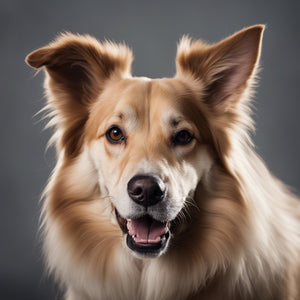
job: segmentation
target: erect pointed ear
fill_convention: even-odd
[[[242,30],[214,45],[208,45],[200,41],[193,41],[185,36],[179,43],[176,62],[177,66],[177,77],[192,77],[202,85],[204,89],[204,100],[208,105],[222,110],[227,109],[239,101],[245,90],[249,86],[257,68],[260,54],[261,42],[264,26],[262,25],[257,25]]]
[[[51,111],[50,115],[55,117],[50,122],[59,128],[61,136],[58,142],[60,147],[64,147],[68,155],[76,155],[81,146],[82,136],[84,125],[88,117],[90,104],[94,102],[100,94],[108,80],[113,78],[117,79],[130,76],[131,65],[133,58],[131,50],[124,45],[116,44],[110,42],[100,43],[95,39],[87,35],[83,36],[66,33],[59,36],[57,40],[45,47],[39,49],[33,52],[26,57],[26,62],[31,66],[38,69],[43,67],[47,74],[45,87],[47,92],[48,100],[47,108]]]

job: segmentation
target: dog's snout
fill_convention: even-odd
[[[165,189],[166,191],[165,185],[161,179],[157,177],[146,175],[136,175],[128,182],[127,189],[129,197],[135,202],[145,207],[149,206],[154,205],[164,199],[165,193]]]

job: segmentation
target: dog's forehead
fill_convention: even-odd
[[[193,93],[188,85],[175,79],[164,78],[160,79],[134,78],[130,80],[123,80],[118,83],[117,87],[111,87],[109,93],[109,98],[114,98],[115,102],[113,111],[113,115],[121,119],[125,119],[145,121],[160,121],[166,124],[172,123],[173,124],[180,122],[182,119],[189,118],[190,113],[186,110],[188,104],[190,107],[193,100]]]

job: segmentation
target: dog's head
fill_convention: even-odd
[[[88,36],[63,35],[53,43],[30,54],[27,58],[27,63],[36,68],[45,66],[47,75],[46,81],[50,108],[53,112],[58,135],[57,144],[65,164],[73,162],[84,152],[91,164],[97,183],[97,191],[101,199],[109,199],[115,219],[124,235],[127,246],[136,253],[145,256],[157,256],[165,252],[172,236],[184,231],[184,220],[189,218],[192,210],[197,210],[202,199],[194,198],[198,186],[210,181],[211,169],[216,165],[226,169],[226,157],[231,146],[224,132],[230,129],[239,116],[237,112],[242,97],[254,74],[259,56],[260,43],[263,26],[255,26],[241,31],[217,44],[207,45],[200,41],[193,42],[188,38],[183,38],[179,44],[176,62],[178,68],[174,78],[153,79],[132,77],[130,71],[132,59],[131,51],[125,46],[107,42],[102,44]]]
[[[191,202],[197,185],[204,173],[208,173],[211,163],[211,154],[207,145],[209,137],[205,117],[198,108],[194,100],[198,97],[189,84],[179,79],[163,79],[155,80],[127,78],[110,83],[92,108],[91,114],[86,126],[89,148],[92,159],[100,175],[99,181],[103,190],[110,198],[116,211],[116,217],[121,228],[126,235],[127,245],[133,250],[140,253],[152,255],[160,254],[166,247],[170,238],[170,227],[187,203]]]

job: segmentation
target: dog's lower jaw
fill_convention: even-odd
[[[136,256],[143,258],[153,258],[158,257],[165,253],[167,250],[170,238],[170,233],[169,231],[163,235],[160,242],[152,244],[146,243],[136,243],[134,237],[128,234],[126,236],[126,243],[129,249],[133,251]]]
[[[115,210],[116,218],[119,225],[124,235],[126,245],[134,255],[140,258],[153,258],[158,257],[165,253],[167,250],[171,236],[170,228],[171,224],[170,222],[160,222],[153,219],[148,215],[146,215],[138,219],[134,220],[125,219],[121,217],[117,210]],[[147,230],[147,232],[139,236],[139,230],[135,228],[133,224],[137,224],[142,222],[144,227],[142,230]]]

